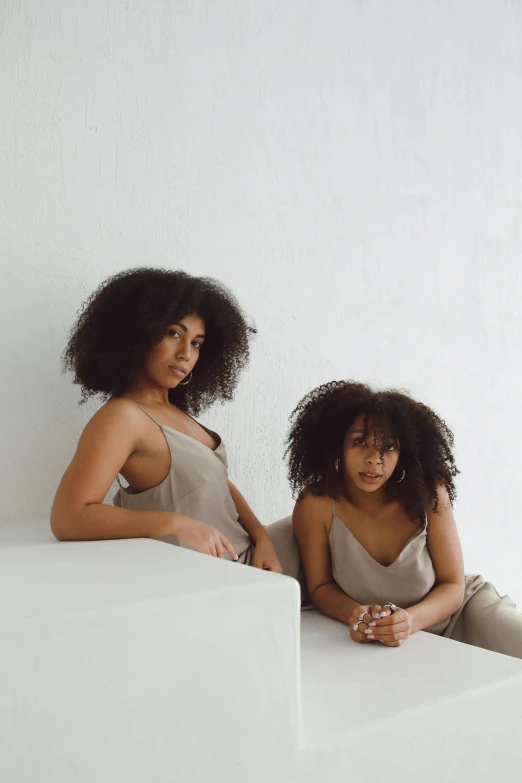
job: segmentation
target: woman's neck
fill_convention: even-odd
[[[137,378],[129,389],[125,391],[122,396],[127,397],[144,404],[153,405],[166,405],[170,404],[169,397],[169,390],[152,385],[144,379]]]
[[[351,480],[345,477],[340,486],[340,493],[343,499],[347,500],[351,505],[365,513],[370,514],[377,513],[389,503],[389,500],[385,486],[372,493],[365,492],[357,488]]]

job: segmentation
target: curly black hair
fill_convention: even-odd
[[[452,504],[456,496],[454,477],[459,473],[452,451],[454,440],[452,432],[433,410],[398,390],[376,391],[367,385],[351,381],[334,381],[317,387],[303,398],[289,418],[292,423],[285,454],[289,465],[289,480],[295,497],[306,488],[316,495],[338,497],[340,488],[339,475],[336,469],[336,460],[342,457],[345,434],[357,416],[364,416],[365,438],[372,434],[376,444],[391,436],[399,445],[399,461],[396,471],[399,476],[405,471],[404,480],[399,483],[392,480],[386,483],[388,494],[399,501],[411,519],[419,519],[428,505],[433,502],[433,511],[438,510],[438,487],[445,486]]]
[[[129,388],[143,365],[147,351],[165,335],[168,326],[191,314],[197,314],[206,322],[206,339],[198,361],[193,370],[190,384],[177,386],[169,391],[169,400],[185,411],[195,415],[218,400],[231,400],[241,371],[249,360],[249,338],[257,331],[246,320],[234,296],[219,282],[209,278],[195,277],[183,272],[152,268],[136,268],[119,273],[102,283],[85,303],[71,332],[69,341],[63,355],[64,370],[73,370],[75,383],[82,387],[82,402],[99,393],[105,399],[120,395]]]

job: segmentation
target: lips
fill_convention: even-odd
[[[184,377],[187,373],[187,371],[185,367],[181,365],[170,365],[169,368],[173,372],[180,377]]]
[[[379,482],[383,478],[383,474],[379,474],[363,473],[361,471],[360,475],[363,481],[368,484],[375,484]]]

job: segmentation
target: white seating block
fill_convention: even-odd
[[[301,668],[302,672],[303,747],[296,779],[301,783],[348,780],[381,783],[386,780],[404,783],[489,783],[496,780],[511,783],[522,782],[522,661],[424,633],[415,634],[401,648],[387,648],[380,644],[358,645],[351,641],[347,627],[313,611],[303,615]]]
[[[299,617],[299,590],[295,581],[149,540],[58,544],[45,522],[0,523],[0,780],[9,783],[254,783],[335,783],[343,781],[420,783],[520,783],[522,779],[522,661],[419,632],[399,649],[352,643],[347,627],[310,610]]]
[[[299,633],[299,586],[292,580],[149,540],[137,540],[60,544],[45,533],[34,545],[29,537],[11,535],[4,526],[0,550],[0,780],[10,783],[123,783],[252,780],[266,780],[275,763],[280,771],[297,750],[299,739]]]

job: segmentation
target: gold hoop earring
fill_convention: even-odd
[[[180,383],[179,385],[183,385],[184,386],[189,384],[192,378],[192,371],[191,371],[186,381]]]
[[[406,473],[405,468],[404,470],[403,468],[401,478],[395,482],[397,483],[395,484],[399,484],[404,480]]]

